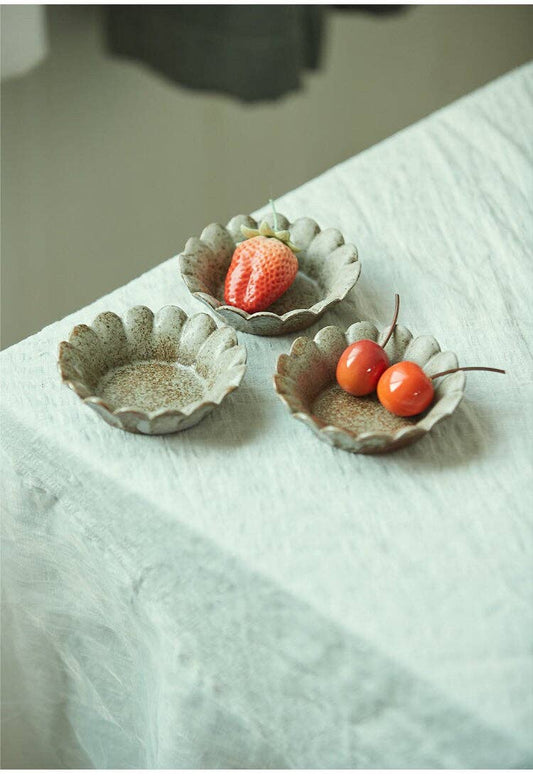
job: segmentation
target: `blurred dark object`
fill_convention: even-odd
[[[397,13],[397,12],[406,10],[409,6],[399,5],[333,5],[332,8],[339,11],[356,11],[369,13],[375,15],[387,15]]]
[[[322,49],[324,8],[320,6],[256,6],[252,5],[218,6],[147,6],[115,6],[105,6],[108,49],[112,54],[138,60],[183,86],[227,94],[248,102],[276,99],[300,87],[303,72],[318,69]]]

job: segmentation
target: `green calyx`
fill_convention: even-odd
[[[290,234],[288,230],[282,230],[278,231],[274,229],[264,220],[257,229],[250,228],[243,225],[241,227],[241,232],[247,240],[258,236],[262,236],[268,238],[274,238],[284,243],[292,252],[297,252],[301,249],[294,245],[290,241]]]

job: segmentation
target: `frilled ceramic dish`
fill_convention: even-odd
[[[74,327],[68,342],[60,343],[58,363],[62,380],[89,406],[111,425],[126,431],[145,434],[168,434],[193,426],[223,401],[226,396],[239,386],[246,367],[246,349],[238,344],[235,331],[227,325],[219,328],[209,314],[201,313],[188,317],[184,311],[174,306],[163,307],[155,316],[146,306],[130,308],[123,320],[113,312],[105,312],[97,316],[91,327],[83,324]]]
[[[413,418],[401,418],[391,414],[380,404],[375,395],[359,398],[354,397],[343,391],[335,381],[336,364],[347,345],[361,339],[370,339],[379,343],[384,340],[387,332],[380,332],[369,322],[354,323],[346,332],[335,326],[328,326],[320,330],[313,340],[301,336],[294,341],[289,355],[284,354],[279,357],[274,381],[277,393],[295,418],[307,424],[321,440],[350,452],[372,454],[389,452],[413,443],[425,435],[437,423],[454,412],[464,395],[465,375],[460,372],[435,380],[435,399],[427,412]],[[459,366],[456,355],[450,351],[442,352],[434,337],[425,335],[414,338],[408,329],[398,324],[385,349],[391,364],[404,360],[414,361],[429,375]]]
[[[250,314],[236,307],[224,304],[224,282],[236,245],[244,239],[241,227],[258,228],[258,223],[249,215],[237,215],[225,226],[215,223],[206,227],[199,238],[191,237],[179,257],[180,271],[191,294],[211,308],[230,325],[243,332],[264,336],[283,335],[306,328],[319,319],[328,308],[345,298],[358,279],[360,272],[357,250],[354,245],[345,244],[342,234],[334,227],[322,230],[314,220],[303,216],[291,224],[283,215],[278,214],[276,228],[289,231],[290,241],[300,249],[296,254],[299,262],[299,271],[291,287],[266,311]],[[261,220],[274,227],[274,216],[270,214]]]

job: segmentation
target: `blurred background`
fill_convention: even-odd
[[[109,52],[114,29],[107,6],[2,6],[1,247],[1,346],[6,347],[93,300],[180,251],[187,239],[212,221],[226,222],[233,214],[252,211],[351,156],[526,61],[532,57],[533,8],[526,6],[412,6],[379,13],[356,6],[323,6],[317,47],[315,69],[304,68],[282,96],[246,101],[238,96],[182,85],[139,59],[118,57]],[[38,64],[30,69],[16,60],[24,54],[25,36],[30,35]],[[195,13],[210,14],[210,6],[197,6]],[[272,70],[272,84],[280,75]]]

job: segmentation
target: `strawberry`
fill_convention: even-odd
[[[298,249],[289,243],[289,231],[275,231],[264,221],[258,230],[242,226],[241,229],[246,239],[238,245],[233,254],[231,263],[226,276],[224,296],[226,303],[251,313],[265,310],[286,291],[295,279],[298,269],[298,261],[293,251]]]

